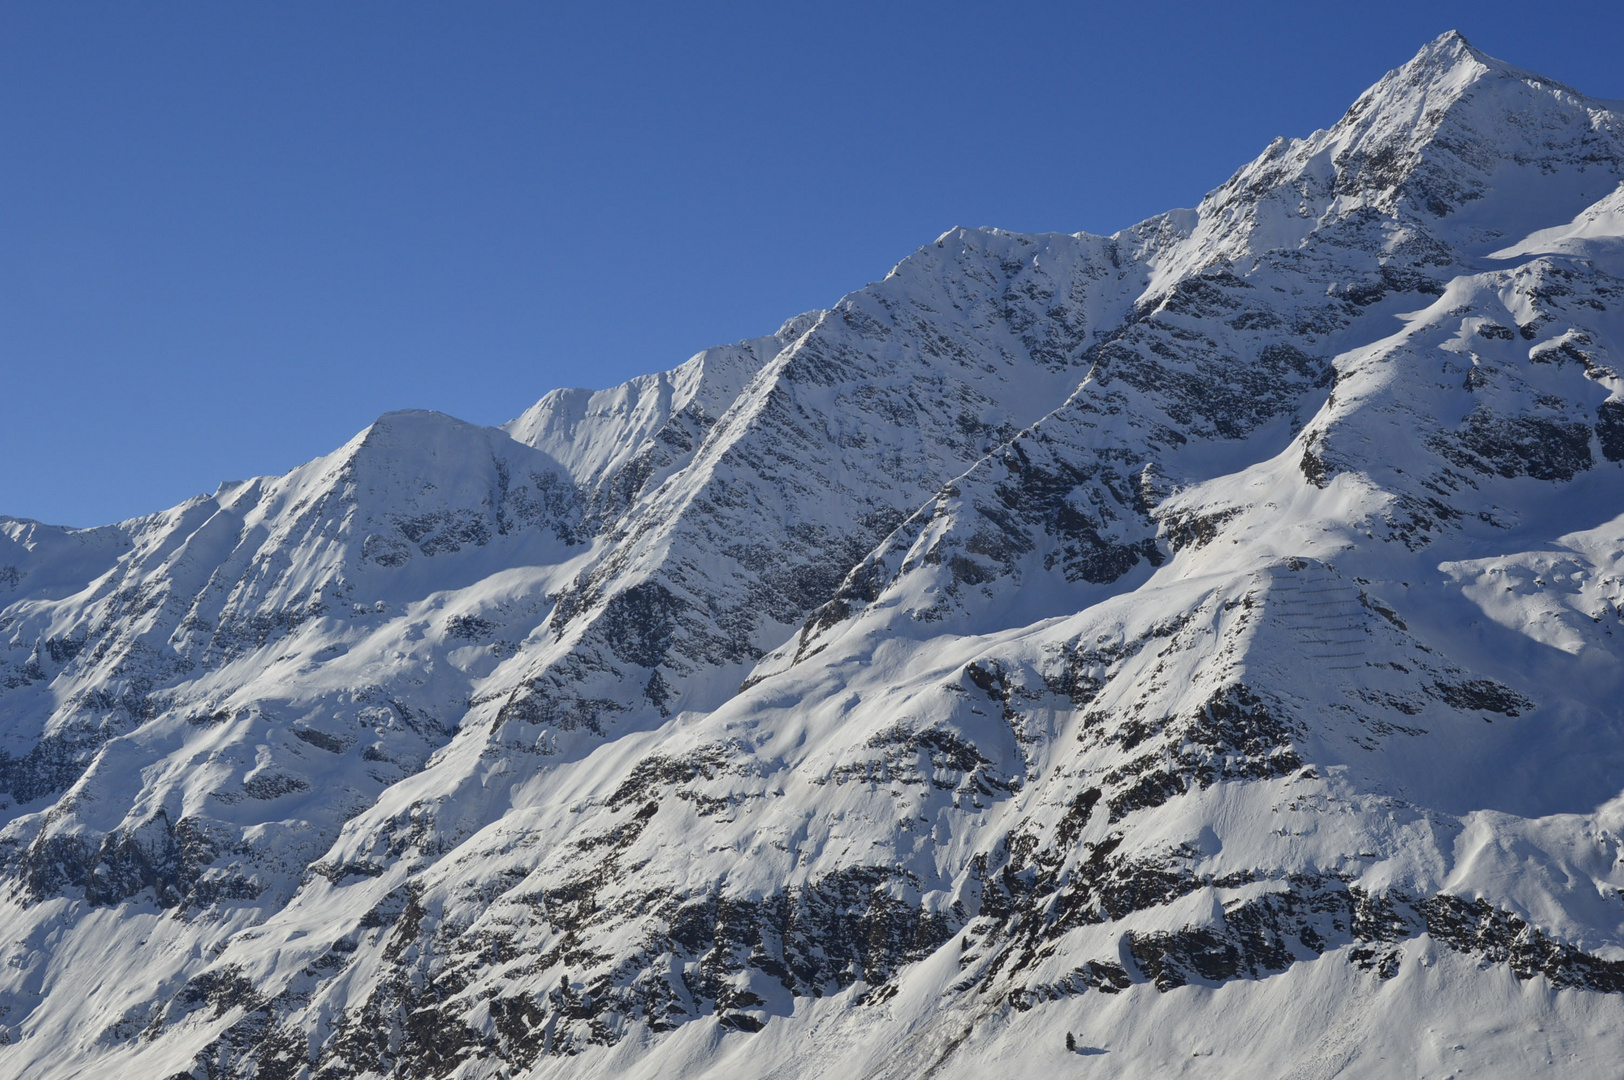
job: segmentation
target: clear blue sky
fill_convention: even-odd
[[[1624,97],[1624,3],[1559,3],[782,3],[81,3],[17,2],[0,9],[0,513],[86,526],[160,509],[227,479],[280,471],[334,448],[386,409],[427,406],[482,423],[503,422],[555,385],[602,386],[678,363],[702,347],[774,330],[787,315],[835,302],[953,224],[1105,233],[1198,198],[1276,137],[1330,125],[1362,89],[1451,26],[1488,52],[1601,96]]]

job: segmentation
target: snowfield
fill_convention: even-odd
[[[329,456],[134,520],[85,531],[0,519],[0,1077],[309,1080],[352,1078],[979,1078],[1023,1073],[1088,1077],[1616,1077],[1624,1039],[1624,109],[1483,55],[1451,32],[1373,86],[1330,129],[1272,145],[1201,202],[1107,237],[954,228],[833,308],[607,391],[555,390],[501,429],[423,411],[388,414]]]

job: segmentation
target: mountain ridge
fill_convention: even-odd
[[[16,929],[0,986],[0,1071],[66,1077],[120,1068],[163,1077],[976,1075],[1012,1064],[1160,1076],[1206,1055],[1230,1071],[1387,1076],[1383,1055],[1481,1075],[1526,1075],[1573,1054],[1575,1075],[1606,1075],[1624,986],[1619,687],[1624,529],[1624,273],[1615,204],[1624,178],[1624,114],[1444,35],[1376,84],[1330,129],[1272,145],[1202,201],[1107,237],[952,229],[832,308],[608,391],[556,391],[500,429],[419,411],[388,414],[330,456],[98,531],[0,519],[0,779],[5,906]]]

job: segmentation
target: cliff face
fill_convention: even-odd
[[[1273,145],[1202,202],[1108,237],[954,229],[831,309],[606,392],[556,391],[500,430],[429,413],[389,414],[326,459],[94,531],[0,519],[0,899],[0,1074],[38,1077],[971,1076],[1017,1067],[1162,1077],[1191,1064],[1263,1075],[1391,1075],[1392,1066],[1522,1077],[1561,1060],[1573,1075],[1611,1076],[1624,1041],[1624,381],[1624,110],[1482,55],[1451,33],[1378,82],[1331,129]]]

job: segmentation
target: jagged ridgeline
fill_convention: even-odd
[[[84,531],[0,518],[0,1076],[306,1080],[396,1078],[1172,1076],[1616,1076],[1624,1033],[1624,109],[1490,58],[1450,33],[1380,80],[1329,129],[1271,146],[1203,200],[1108,237],[953,229],[830,309],[608,391],[554,391],[502,429],[423,412],[389,414],[330,456],[135,520]]]

